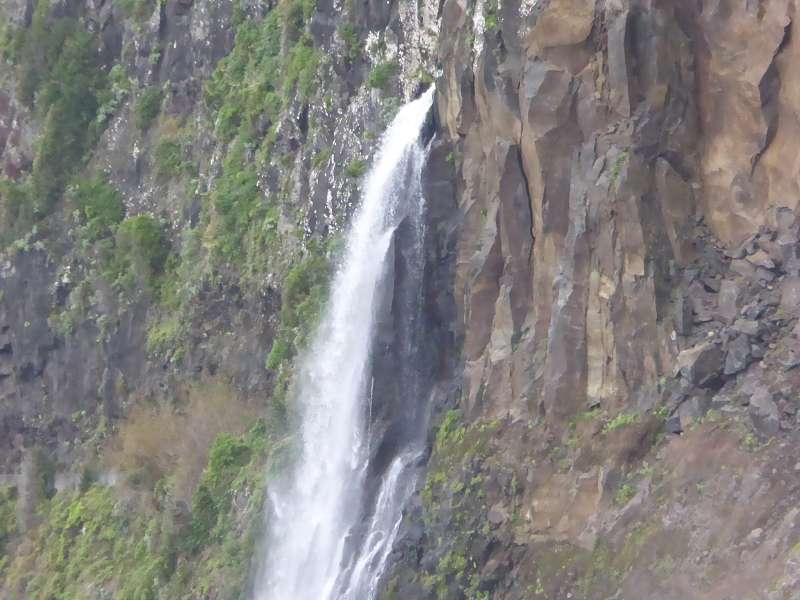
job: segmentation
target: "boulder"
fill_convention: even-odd
[[[668,418],[665,424],[665,429],[666,433],[674,434],[678,434],[682,433],[683,429],[681,422],[680,416],[676,414]]]
[[[750,343],[747,335],[738,335],[729,343],[727,348],[723,373],[726,375],[733,375],[745,369],[752,360]]]
[[[717,343],[710,341],[696,345],[680,352],[676,360],[677,372],[692,383],[702,387],[708,385],[719,378],[723,363],[723,355],[722,351]]]
[[[736,332],[750,336],[756,336],[760,334],[761,327],[758,321],[748,319],[740,318],[735,320],[731,328]]]

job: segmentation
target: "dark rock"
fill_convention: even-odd
[[[758,336],[761,329],[760,325],[758,321],[740,318],[741,319],[736,319],[731,328],[736,332],[750,336]]]
[[[779,363],[783,366],[784,370],[790,370],[800,365],[800,322],[798,322],[793,329],[791,334],[785,339],[785,354],[780,358]]]
[[[756,282],[763,286],[772,282],[775,280],[775,274],[769,270],[763,267],[756,267],[755,278]]]
[[[767,307],[763,305],[756,303],[749,304],[743,309],[741,314],[746,318],[750,320],[755,320],[760,318],[765,312]]]
[[[725,391],[721,391],[714,395],[711,400],[710,408],[716,410],[720,410],[733,404],[734,400],[731,396],[729,392]]]
[[[780,428],[780,413],[771,393],[767,390],[762,388],[756,391],[750,398],[750,415],[753,423],[757,430],[766,435],[771,436],[777,434]]]
[[[688,288],[688,301],[690,302],[693,315],[693,319],[694,323],[703,323],[708,322],[714,319],[714,315],[717,310],[717,295],[708,292],[700,281],[693,281]]]
[[[707,290],[714,293],[718,293],[720,291],[721,283],[720,277],[718,275],[711,277],[705,277],[702,279],[702,283]]]
[[[739,335],[728,344],[723,372],[726,375],[733,375],[745,369],[751,361],[751,351],[748,335]]]
[[[677,415],[673,415],[666,420],[665,427],[665,432],[672,434],[680,434],[683,430],[680,417]]]
[[[691,334],[693,322],[692,317],[692,310],[691,305],[684,296],[679,296],[676,300],[673,306],[673,318],[676,332],[681,335],[687,336]]]
[[[727,250],[726,250],[725,254],[734,259],[741,259],[755,251],[756,245],[756,240],[757,236],[753,235],[744,240],[742,243]]]
[[[677,412],[682,430],[686,429],[693,423],[704,416],[708,411],[710,404],[710,400],[707,395],[702,393],[693,396],[680,405]]]
[[[718,296],[718,307],[717,314],[726,322],[731,322],[735,319],[739,312],[738,305],[743,294],[741,284],[729,279],[724,279],[720,287],[720,292]]]
[[[784,398],[780,401],[780,409],[783,414],[787,416],[796,416],[798,412],[798,408],[796,404]]]
[[[723,354],[718,344],[714,342],[705,342],[681,352],[677,358],[677,363],[680,374],[692,383],[702,387],[710,384],[719,378],[723,360]]]

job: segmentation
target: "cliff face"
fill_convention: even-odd
[[[797,439],[800,271],[796,141],[800,114],[793,0],[669,2],[638,0],[563,0],[404,2],[52,2],[4,2],[0,82],[1,239],[6,249],[0,267],[0,461],[3,594],[9,597],[123,597],[144,585],[156,597],[238,597],[245,585],[263,498],[264,473],[280,466],[291,430],[286,401],[292,361],[320,309],[331,258],[377,136],[400,102],[436,80],[435,139],[424,181],[429,210],[425,305],[430,334],[420,352],[429,364],[435,422],[427,480],[408,516],[385,586],[385,598],[791,598],[800,593]],[[94,541],[91,558],[41,553],[50,539],[72,540],[92,523],[75,505],[141,515],[120,528],[147,548],[133,557]],[[142,440],[146,414],[203,432],[194,446]],[[392,390],[392,318],[387,316],[376,361],[379,385]],[[138,569],[150,558],[141,580],[83,567],[111,562]],[[388,423],[398,407],[386,404],[375,417]],[[217,424],[219,402],[238,417]],[[197,400],[196,381],[214,392]],[[256,416],[264,426],[243,433]]]
[[[792,68],[794,3],[790,2],[638,2],[573,0],[475,5],[449,0],[443,4],[439,52],[438,110],[458,168],[458,203],[464,219],[458,243],[455,294],[463,339],[462,415],[452,414],[439,431],[421,504],[423,554],[405,554],[408,565],[393,582],[398,597],[423,597],[429,587],[440,597],[574,598],[789,598],[797,594],[797,477],[788,455],[796,440],[797,266],[796,174],[791,144],[797,122]]]

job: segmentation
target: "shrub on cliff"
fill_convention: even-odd
[[[310,254],[290,270],[283,283],[280,322],[271,350],[267,358],[266,365],[269,369],[277,369],[304,347],[310,334],[316,326],[326,297],[330,271],[330,263],[319,248],[312,246]]]
[[[144,131],[148,129],[160,112],[163,95],[161,89],[155,86],[152,86],[145,89],[140,96],[135,105],[133,111],[133,120],[134,124],[139,130]]]
[[[398,65],[394,62],[389,61],[380,63],[374,66],[367,79],[367,85],[372,88],[377,89],[385,89],[390,80],[396,73],[398,69]]]
[[[76,185],[72,199],[86,227],[90,240],[97,240],[111,235],[124,217],[125,209],[121,195],[117,189],[106,181],[100,174],[90,179],[81,181]]]
[[[109,258],[105,274],[116,290],[120,292],[132,293],[137,289],[153,290],[156,282],[154,278],[162,272],[169,250],[169,244],[159,222],[151,215],[143,214],[125,219],[117,228],[114,249]]]
[[[16,534],[17,527],[16,518],[16,510],[17,490],[15,486],[0,486],[0,554],[1,556],[6,542]]]
[[[46,216],[60,197],[65,187],[78,168],[84,163],[85,157],[104,125],[96,119],[101,97],[107,97],[108,78],[99,61],[96,36],[82,29],[77,20],[68,18],[50,18],[48,2],[40,2],[35,10],[30,27],[16,30],[10,54],[15,63],[19,82],[18,93],[21,101],[33,108],[44,121],[40,136],[35,146],[35,154],[29,186],[17,190],[27,196],[23,202],[25,209],[14,216],[35,220]]]

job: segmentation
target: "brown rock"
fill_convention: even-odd
[[[759,249],[754,253],[746,258],[747,261],[755,266],[770,270],[775,268],[775,264],[768,254],[763,250]]]
[[[557,46],[568,46],[580,43],[588,38],[594,20],[595,0],[551,0],[545,7],[532,30],[530,35],[531,41],[540,50]]]

